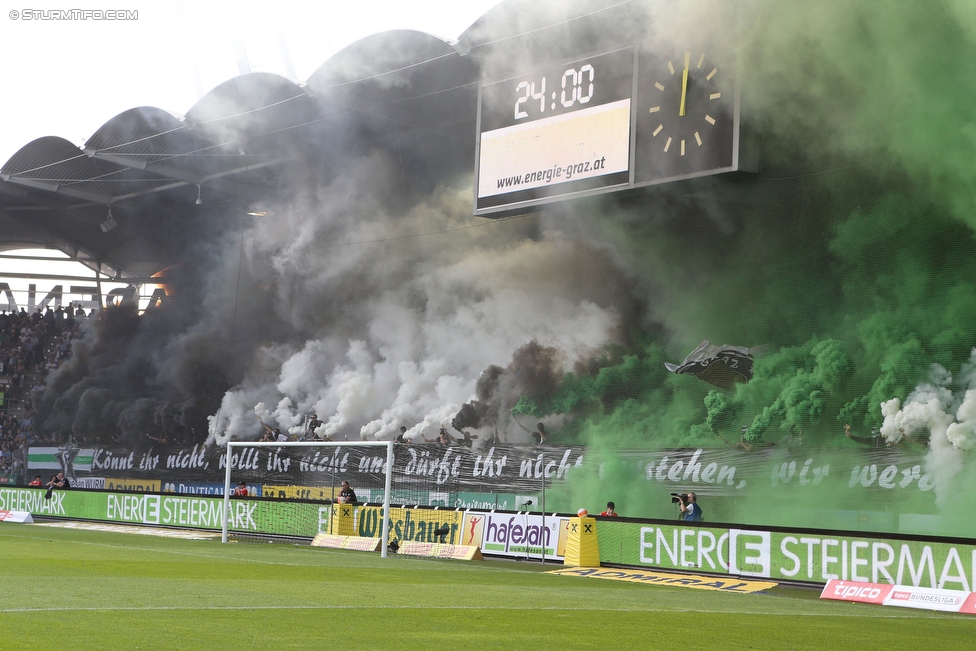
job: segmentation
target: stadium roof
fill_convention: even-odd
[[[316,161],[323,167],[338,154],[380,145],[400,146],[407,138],[420,159],[443,158],[445,165],[473,165],[478,80],[507,72],[496,60],[535,61],[540,50],[558,58],[569,43],[587,42],[594,49],[619,40],[627,8],[609,0],[582,0],[542,3],[550,9],[524,16],[515,0],[498,4],[461,35],[456,45],[417,31],[390,31],[363,38],[334,55],[301,84],[272,73],[251,73],[230,79],[207,93],[181,118],[154,107],[136,107],[111,118],[80,147],[59,137],[42,137],[26,145],[0,167],[0,250],[29,247],[55,247],[93,268],[120,279],[145,278],[177,261],[180,244],[171,234],[208,210],[233,215],[271,195],[290,163]],[[566,18],[567,5],[575,12]]]

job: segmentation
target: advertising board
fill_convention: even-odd
[[[453,510],[410,509],[398,508],[391,508],[390,533],[390,540],[453,544],[459,544],[460,536],[461,513]],[[380,537],[382,533],[382,508],[374,506],[361,506],[356,509],[356,527],[359,537]]]
[[[976,593],[967,591],[938,588],[883,584],[867,582],[849,582],[834,579],[827,582],[821,594],[821,599],[835,600],[948,612],[961,612],[969,614],[976,614],[973,607],[976,602]]]
[[[562,559],[565,552],[565,538],[564,531],[569,517],[553,516],[543,516],[538,514],[481,512],[469,511],[464,514],[460,544],[481,546],[483,553],[514,558],[536,558],[541,559],[544,553],[547,559]]]
[[[799,532],[608,521],[598,521],[601,555],[601,562],[633,566],[643,566],[667,569],[697,569],[703,571],[764,578],[822,583],[833,579],[925,587],[958,589],[969,592],[976,581],[976,545],[962,541],[952,542],[882,538],[825,532]]]
[[[161,494],[143,494],[130,492],[54,491],[50,498],[45,500],[45,489],[18,488],[0,488],[0,509],[26,511],[35,515],[99,521],[170,526],[216,530],[221,528],[221,516],[223,501],[221,497]],[[328,524],[328,506],[294,502],[282,502],[243,499],[231,501],[229,516],[231,531],[313,537]]]

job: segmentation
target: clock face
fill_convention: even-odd
[[[706,51],[699,49],[689,49],[664,55],[654,52],[642,52],[639,68],[639,94],[636,106],[638,134],[634,183],[651,183],[687,176],[694,176],[733,167],[734,105],[735,86],[730,67]]]

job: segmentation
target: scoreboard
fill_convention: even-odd
[[[633,188],[740,169],[738,96],[731,66],[700,48],[661,52],[650,46],[632,46],[536,70],[508,79],[482,84],[479,92],[474,215],[504,213],[567,198]]]

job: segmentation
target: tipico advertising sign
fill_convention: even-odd
[[[827,582],[821,594],[821,599],[835,600],[950,612],[976,614],[976,592],[956,590],[860,582],[851,582],[833,579]]]

